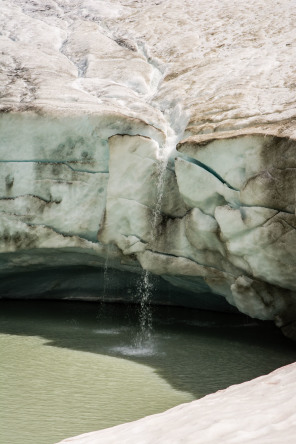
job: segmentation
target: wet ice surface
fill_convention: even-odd
[[[45,444],[75,435],[112,426],[165,410],[176,405],[269,372],[296,359],[296,351],[292,344],[283,338],[273,325],[267,323],[263,324],[239,315],[228,315],[177,308],[153,308],[153,328],[148,342],[144,335],[141,342],[138,308],[132,306],[69,302],[25,301],[0,301],[1,381],[0,412],[2,428],[0,433],[1,439],[12,444]],[[12,438],[10,430],[16,430]]]

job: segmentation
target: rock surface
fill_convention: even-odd
[[[113,444],[117,443],[126,444],[177,444],[181,443],[192,444],[240,443],[249,444],[277,444],[281,442],[291,444],[295,443],[296,429],[295,400],[291,396],[296,387],[296,364],[291,364],[266,375],[239,385],[235,385],[223,390],[187,404],[180,405],[163,413],[150,416],[137,421],[63,440],[61,443],[86,444]]]
[[[128,279],[133,273],[140,277],[142,268],[158,277],[156,287],[164,292],[161,302],[182,304],[182,293],[187,305],[226,310],[230,305],[253,317],[274,320],[290,336],[295,336],[296,302],[296,247],[295,194],[296,181],[295,32],[296,6],[293,0],[255,2],[231,1],[156,0],[147,2],[134,0],[47,0],[1,0],[0,139],[0,228],[1,296],[17,296],[66,294],[67,290],[61,273],[52,270],[73,267],[86,267],[81,290],[67,297],[103,297],[103,284],[94,284],[93,270],[117,269],[116,288],[137,288],[137,279]],[[51,272],[34,290],[34,275]],[[31,285],[23,285],[25,272],[32,273]],[[165,288],[170,288],[171,300],[165,297]]]

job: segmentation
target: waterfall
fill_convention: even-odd
[[[103,293],[101,293],[101,290],[99,290],[101,294],[100,300],[99,301],[99,305],[98,312],[96,317],[99,322],[103,319],[104,319],[105,313],[105,302],[107,298],[109,287],[109,280],[110,280],[108,271],[109,265],[110,246],[108,243],[107,248],[106,256],[105,260],[103,272]]]
[[[140,328],[134,340],[134,344],[137,349],[141,349],[145,348],[151,344],[152,322],[152,313],[150,303],[153,287],[150,276],[150,274],[147,270],[143,270],[137,286],[137,299],[140,298],[139,318]]]
[[[162,204],[164,195],[165,181],[168,163],[174,152],[177,144],[180,138],[171,125],[168,125],[167,138],[165,146],[159,149],[157,157],[156,172],[157,170],[156,199],[151,220],[151,243],[156,240],[158,232],[157,228],[162,218]],[[135,347],[147,347],[151,341],[152,323],[152,313],[150,304],[153,290],[153,283],[149,271],[143,270],[138,283],[136,296],[140,301],[140,314],[139,312],[140,330],[135,341]]]
[[[107,248],[107,253],[104,266],[103,283],[104,284],[103,291],[103,295],[102,302],[103,304],[107,295],[109,284],[108,266],[109,260],[110,245],[108,243]]]

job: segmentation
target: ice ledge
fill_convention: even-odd
[[[295,401],[291,395],[296,390],[296,363],[281,368],[269,374],[241,384],[232,386],[228,388],[187,404],[180,405],[163,413],[150,416],[137,421],[63,440],[60,444],[64,443],[83,444],[157,444],[219,444],[223,443],[242,444],[277,444],[281,443],[294,444],[296,434]]]

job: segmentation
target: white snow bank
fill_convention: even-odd
[[[231,444],[240,443],[265,444],[296,443],[296,401],[293,395],[296,388],[296,363],[278,369],[270,374],[239,385],[235,385],[196,401],[178,406],[160,414],[149,416],[137,421],[63,440],[61,443],[88,444],[192,444],[224,443]]]

